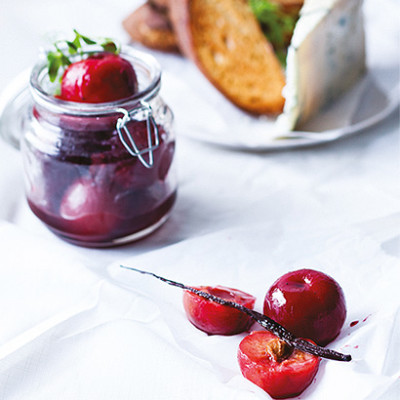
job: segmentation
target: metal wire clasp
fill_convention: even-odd
[[[132,156],[137,157],[146,168],[152,168],[154,163],[153,151],[159,146],[159,131],[153,115],[152,107],[146,101],[140,101],[140,105],[128,112],[125,108],[118,108],[117,111],[122,113],[124,117],[117,119],[116,127],[120,139],[125,148]],[[133,120],[139,121],[146,120],[147,138],[148,146],[142,149],[139,149],[134,139],[127,126],[127,123]],[[148,154],[148,160],[146,161],[143,155]],[[152,135],[152,130],[155,134]],[[155,140],[153,141],[153,135]]]

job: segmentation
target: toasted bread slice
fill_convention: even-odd
[[[167,14],[153,6],[149,3],[145,3],[138,8],[127,17],[123,22],[123,26],[133,41],[139,42],[145,46],[157,50],[171,52],[179,52],[177,41]]]
[[[282,90],[285,84],[285,77],[284,72],[270,44],[263,34],[259,25],[246,0],[170,0],[170,6],[169,13],[180,49],[188,58],[192,59],[211,83],[231,101],[239,107],[251,113],[260,114],[278,114],[283,110],[284,101]]]

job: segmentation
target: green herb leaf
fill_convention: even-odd
[[[118,52],[118,48],[116,44],[112,41],[107,41],[101,44],[101,45],[104,50],[104,51],[117,54]]]
[[[78,48],[75,44],[75,43],[69,41],[65,41],[68,47],[69,54],[76,54],[78,50]]]
[[[74,42],[72,42],[77,50],[81,48],[81,45],[80,38],[79,34],[76,34],[76,36],[73,41]]]
[[[97,44],[97,42],[85,36],[82,35],[80,36],[85,43],[89,45],[93,45]]]
[[[52,53],[47,54],[48,65],[48,71],[49,77],[51,82],[54,82],[57,76],[58,71],[61,65],[61,61],[56,52]]]
[[[108,38],[102,38],[101,40],[97,41],[80,34],[77,30],[74,29],[75,38],[72,41],[66,40],[57,41],[54,45],[54,50],[47,53],[48,69],[48,73],[50,81],[53,82],[57,79],[57,76],[61,76],[64,69],[72,63],[69,56],[73,55],[75,56],[79,53],[83,59],[84,53],[83,44],[85,48],[89,46],[99,46],[105,51],[117,54],[119,51],[117,44],[112,40]]]
[[[61,65],[63,66],[67,66],[71,64],[71,62],[69,58],[65,55],[61,53],[60,57],[61,61]]]

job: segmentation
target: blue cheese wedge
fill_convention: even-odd
[[[285,105],[283,113],[279,117],[277,122],[279,127],[284,130],[291,130],[299,127],[326,106],[335,100],[341,94],[350,88],[366,71],[365,40],[362,9],[362,0],[305,0],[300,13],[300,17],[296,25],[288,52],[286,72],[286,85],[284,89]]]

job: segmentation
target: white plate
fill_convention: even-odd
[[[226,99],[219,100],[218,113],[215,106],[210,106],[202,99],[198,98],[192,100],[193,112],[185,103],[186,99],[195,97],[195,93],[175,77],[167,73],[166,83],[172,87],[164,92],[164,96],[173,109],[176,117],[177,134],[204,142],[231,148],[249,150],[272,150],[287,149],[331,142],[355,134],[380,122],[392,113],[399,105],[400,86],[395,67],[392,71],[385,71],[392,79],[388,89],[381,85],[376,77],[381,70],[369,69],[365,77],[337,101],[321,112],[304,126],[302,130],[280,132],[276,130],[275,121],[262,117],[256,118],[236,109]],[[184,95],[171,95],[173,88],[182,88],[178,93],[187,93]],[[208,91],[215,90],[208,87]],[[221,96],[218,92],[215,97]]]

